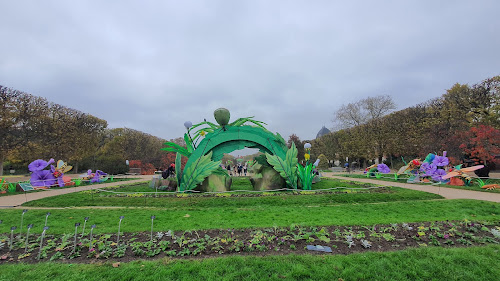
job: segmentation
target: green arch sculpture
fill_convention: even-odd
[[[219,130],[207,135],[199,144],[197,149],[192,154],[188,161],[194,161],[195,159],[204,155],[211,151],[213,152],[212,160],[217,161],[221,160],[224,153],[229,153],[236,150],[242,149],[246,147],[253,148],[258,148],[261,152],[279,156],[284,158],[288,149],[283,139],[279,135],[275,135],[263,128],[250,126],[241,126],[239,127],[227,127],[226,130]]]
[[[176,162],[176,171],[179,191],[192,190],[207,177],[214,173],[222,173],[220,167],[222,158],[224,154],[247,147],[250,148],[258,148],[261,152],[265,153],[269,163],[275,168],[286,181],[289,186],[293,188],[297,188],[297,177],[296,173],[297,155],[297,151],[294,146],[289,150],[284,140],[279,133],[273,134],[262,126],[263,122],[254,120],[251,118],[241,118],[230,124],[218,126],[212,123],[206,121],[193,126],[188,125],[188,132],[184,137],[187,147],[185,148],[170,142],[164,143],[170,147],[162,148],[162,150],[177,152]],[[180,170],[180,156],[181,154],[189,158],[182,172]],[[194,142],[189,133],[191,130],[202,125],[208,125],[209,127],[200,129],[195,133]],[[203,136],[203,140],[195,147],[196,140]],[[247,122],[251,122],[257,126],[243,125]]]

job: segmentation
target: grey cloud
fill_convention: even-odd
[[[381,94],[392,95],[400,109],[441,95],[455,83],[473,83],[498,74],[500,38],[496,35],[500,20],[496,14],[500,7],[498,1],[403,1],[267,1],[19,1],[5,1],[0,7],[3,22],[0,29],[4,43],[0,47],[0,84],[16,88],[106,119],[112,127],[126,126],[168,139],[180,136],[184,132],[183,121],[190,120],[195,123],[204,119],[213,120],[212,111],[219,107],[229,108],[233,118],[252,116],[269,124],[268,128],[285,136],[296,133],[303,139],[312,139],[323,124],[330,128],[334,112],[342,104]]]

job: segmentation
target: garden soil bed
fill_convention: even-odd
[[[500,242],[500,222],[442,221],[434,222],[364,226],[329,226],[307,227],[293,225],[285,228],[281,227],[253,229],[219,229],[211,230],[154,232],[152,241],[150,232],[130,233],[121,234],[118,241],[116,234],[107,234],[93,235],[91,244],[89,232],[83,238],[79,232],[75,241],[75,234],[55,235],[46,235],[40,252],[40,235],[30,235],[28,245],[26,245],[26,234],[22,237],[14,237],[12,247],[10,251],[10,233],[0,235],[0,264],[17,263],[35,263],[47,261],[54,261],[72,263],[92,263],[108,261],[125,262],[141,259],[153,259],[167,257],[183,259],[216,257],[228,255],[252,255],[256,256],[298,254],[319,254],[323,255],[340,254],[348,254],[360,252],[376,252],[400,250],[413,247],[454,247],[475,246]],[[306,250],[307,245],[326,247],[332,248],[330,252]]]

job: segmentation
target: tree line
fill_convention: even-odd
[[[77,172],[88,169],[99,169],[112,174],[123,173],[129,171],[125,160],[138,160],[147,167],[164,168],[173,162],[174,156],[161,152],[160,149],[166,140],[135,130],[127,128],[107,128],[106,121],[86,113],[51,102],[44,98],[39,97],[0,85],[0,176],[5,168],[12,168],[19,171],[27,171],[28,164],[35,159],[47,159],[63,160],[74,166],[73,170]],[[172,140],[180,145],[184,144],[182,138]]]
[[[317,157],[322,153],[329,159],[337,159],[343,161],[348,157],[350,162],[355,161],[365,167],[368,161],[378,159],[380,164],[384,156],[388,164],[394,167],[402,164],[401,156],[408,160],[418,157],[425,157],[428,153],[447,151],[453,163],[471,162],[492,165],[499,160],[500,150],[500,75],[470,86],[457,83],[450,88],[442,96],[417,105],[384,115],[375,109],[376,115],[362,114],[341,129],[311,141],[312,145],[312,157]],[[363,104],[343,106],[341,114],[336,114],[337,119],[348,118],[363,109]],[[389,100],[379,106],[387,111],[394,107]],[[289,142],[294,141],[297,145],[301,143],[296,136],[291,136]]]

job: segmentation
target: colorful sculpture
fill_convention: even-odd
[[[33,187],[44,188],[48,188],[57,184],[61,187],[72,185],[74,184],[69,177],[64,176],[64,173],[72,169],[72,166],[68,166],[63,160],[59,160],[56,167],[50,164],[55,163],[54,159],[50,159],[48,162],[41,159],[37,159],[28,165],[29,169],[32,173],[30,180],[30,182]],[[46,170],[44,169],[50,165],[50,169]]]
[[[484,167],[484,165],[480,165],[464,168],[462,168],[462,164],[460,164],[451,169],[449,173],[445,175],[442,176],[443,180],[450,179],[450,185],[456,185],[460,186],[467,185],[471,182],[472,178],[470,175],[466,174],[466,172],[471,172],[480,169]]]
[[[91,183],[100,183],[106,181],[108,178],[108,174],[100,170],[96,170],[94,174],[90,168],[87,172],[87,174],[82,175],[79,177],[83,180],[90,180]]]
[[[3,194],[7,192],[8,188],[8,184],[3,178],[1,179],[0,180],[0,194]]]
[[[446,156],[446,151],[444,151],[443,156],[439,156],[432,153],[429,153],[423,161],[419,158],[413,160],[404,166],[397,172],[396,176],[402,174],[409,174],[408,183],[429,182],[438,182],[443,183],[448,181],[442,177],[447,174],[444,168],[449,164],[449,160]]]
[[[304,146],[305,151],[304,158],[306,161],[305,165],[297,164],[298,177],[303,190],[312,190],[312,184],[320,180],[319,176],[319,172],[317,172],[317,168],[321,159],[317,159],[314,163],[309,163],[310,156],[311,144],[307,142]],[[292,142],[292,146],[289,151],[295,149],[295,146]]]
[[[187,132],[184,136],[186,148],[171,142],[165,142],[166,147],[161,150],[177,152],[180,160],[180,155],[188,157],[184,170],[180,172],[180,165],[176,165],[179,187],[179,191],[194,190],[210,175],[215,173],[222,177],[230,177],[222,169],[220,164],[223,154],[247,147],[252,148],[257,148],[266,155],[267,160],[278,174],[283,177],[290,188],[297,188],[297,157],[295,148],[295,154],[287,148],[285,140],[278,134],[271,133],[263,126],[264,122],[254,120],[253,117],[240,118],[229,124],[230,113],[227,109],[221,108],[214,111],[214,116],[217,121],[218,125],[205,121],[194,125],[190,122],[185,123]],[[253,125],[244,125],[249,122]],[[190,138],[193,131],[194,137]]]
[[[374,176],[378,178],[382,177],[381,176],[381,173],[384,174],[390,173],[390,169],[386,164],[380,163],[382,164],[375,164],[370,166],[366,168],[364,173],[371,177]]]
[[[481,188],[489,190],[498,189],[500,190],[500,184],[489,184],[481,186]]]
[[[68,166],[64,161],[60,160],[59,160],[56,167],[55,168],[52,164],[51,167],[51,171],[56,179],[57,183],[60,187],[67,186],[71,186],[75,184],[76,183],[72,182],[70,177],[66,176],[64,176],[64,174],[72,169],[72,166]]]

